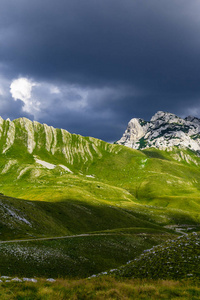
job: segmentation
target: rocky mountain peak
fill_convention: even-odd
[[[151,118],[150,122],[154,122],[159,121],[172,123],[177,122],[181,120],[183,120],[174,114],[167,112],[159,111]]]
[[[153,147],[163,150],[164,149],[170,149],[175,146],[181,148],[188,148],[195,151],[200,151],[200,121],[197,117],[189,116],[184,119],[179,117],[174,114],[168,112],[158,111],[151,119],[149,122],[142,119],[137,118],[131,119],[125,132],[122,137],[117,143],[136,149],[148,148]]]
[[[134,118],[129,121],[126,131],[125,132],[125,133],[121,139],[121,144],[126,144],[128,141],[128,147],[132,147],[133,143],[134,144],[144,136],[146,132],[146,128],[148,127],[148,122],[146,122],[142,119],[138,118]]]
[[[183,120],[195,123],[199,123],[200,125],[200,119],[196,117],[190,115],[190,116],[187,117]]]

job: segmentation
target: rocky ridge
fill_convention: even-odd
[[[58,172],[61,174],[71,173],[72,174],[76,173],[80,174],[80,171],[84,165],[84,171],[93,162],[103,157],[105,153],[110,153],[117,154],[120,150],[116,145],[107,143],[101,140],[90,137],[86,137],[76,134],[72,134],[65,130],[52,127],[46,124],[42,124],[36,121],[32,121],[26,118],[19,118],[12,121],[9,119],[4,120],[0,116],[0,175],[6,179],[12,172],[16,181],[23,180],[23,178],[30,178],[37,179],[45,174],[49,171],[53,174],[52,172]],[[92,174],[87,174],[87,176],[92,176]]]
[[[102,151],[107,151],[112,152],[114,145],[109,144],[97,139],[90,137],[84,137],[75,134],[71,134],[67,131],[63,129],[57,129],[51,126],[34,121],[33,122],[25,118],[21,118],[11,121],[10,119],[4,120],[0,116],[0,154],[9,155],[10,151],[15,151],[19,152],[19,144],[22,151],[27,152],[32,155],[37,154],[42,151],[45,151],[51,155],[61,154],[66,161],[66,162],[72,165],[74,160],[85,163],[89,160],[93,160],[94,156],[101,158],[102,156]]]
[[[172,150],[172,147],[176,147],[184,149],[190,149],[194,151],[200,152],[200,119],[192,116],[189,116],[183,119],[171,113],[160,111],[158,111],[148,122],[140,118],[135,118],[131,119],[126,130],[121,139],[115,143],[123,145],[135,149],[141,149],[153,147],[162,150],[169,149],[167,150]]]

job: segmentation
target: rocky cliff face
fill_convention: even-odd
[[[1,157],[7,158],[12,157],[16,158],[20,155],[29,155],[29,157],[45,157],[62,159],[67,164],[73,165],[74,163],[79,164],[93,161],[94,158],[101,158],[104,151],[112,152],[114,145],[102,141],[91,137],[84,137],[75,134],[71,134],[67,131],[62,129],[58,129],[35,121],[33,122],[25,118],[21,118],[11,121],[10,119],[4,120],[0,117],[0,151]]]
[[[180,118],[173,114],[166,112],[158,111],[151,119],[148,123],[142,119],[137,118],[131,119],[125,132],[122,137],[117,143],[124,145],[131,148],[138,149],[148,148],[152,147],[157,148],[161,150],[170,149],[175,146],[182,148],[187,148],[196,151],[200,151],[200,119],[195,117],[189,116],[184,119]]]

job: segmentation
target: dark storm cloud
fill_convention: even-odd
[[[199,36],[200,28],[199,1],[177,0],[153,0],[149,1],[141,0],[103,0],[99,1],[89,0],[85,1],[77,0],[41,0],[30,1],[24,0],[1,0],[0,5],[0,72],[9,80],[22,76],[32,78],[36,81],[55,85],[62,90],[61,94],[54,95],[41,88],[35,91],[35,95],[41,102],[41,114],[36,118],[43,122],[85,135],[91,135],[111,141],[119,138],[130,118],[135,117],[141,117],[148,119],[158,110],[167,110],[182,116],[192,112],[200,115],[200,40]],[[88,90],[86,98],[82,92],[68,89],[64,90],[65,84],[68,88],[70,84],[80,88],[84,93]],[[20,101],[16,103],[16,117],[22,114],[22,106]],[[76,106],[80,101],[80,109]]]

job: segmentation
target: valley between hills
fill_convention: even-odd
[[[189,118],[185,120],[168,113],[159,112],[150,123],[136,119],[130,124],[121,141],[112,144],[90,137],[84,137],[22,118],[11,121],[0,119],[0,268],[1,280],[6,290],[7,284],[22,284],[12,280],[16,278],[62,278],[70,280],[88,278],[94,282],[101,280],[127,280],[188,280],[194,284],[199,280],[200,250],[200,158],[198,150],[200,121]],[[200,293],[196,288],[196,294]],[[5,280],[4,276],[10,277]]]

